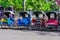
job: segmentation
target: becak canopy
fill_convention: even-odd
[[[56,12],[48,12],[45,14],[49,17],[48,18],[54,17],[55,18],[57,18],[57,16]]]
[[[14,16],[14,13],[11,11],[6,11],[8,12],[3,12],[3,15],[7,15],[5,16],[9,17],[12,16],[10,17]]]
[[[43,18],[44,17],[44,13],[43,13],[40,11],[36,11],[32,14],[35,15],[37,17]]]

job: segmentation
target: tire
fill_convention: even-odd
[[[38,29],[41,31],[43,31],[43,26],[42,26]]]
[[[44,25],[42,28],[42,31],[46,30],[45,29]]]
[[[45,28],[42,30],[47,31],[47,28],[43,27]]]
[[[36,27],[35,26],[31,26],[32,31],[33,30],[36,30]]]
[[[29,30],[29,26],[27,24],[26,29]]]
[[[58,30],[58,26],[56,26],[55,29],[56,32]]]

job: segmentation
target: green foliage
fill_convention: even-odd
[[[25,8],[24,6],[25,10],[26,10],[30,8],[32,8],[32,10],[45,10],[43,11],[49,10],[47,11],[58,9],[58,5],[57,7],[55,3],[53,0],[48,0],[48,2],[45,1],[47,0],[24,0],[25,2]],[[0,0],[0,6],[1,4],[4,8],[9,6],[13,6],[14,8],[14,10],[21,10],[22,8],[22,0]],[[54,3],[54,5],[51,4]],[[60,7],[59,6],[59,8],[60,8]]]
[[[22,9],[22,0],[14,0],[15,6],[14,4],[15,10],[19,10]]]
[[[19,10],[22,9],[22,0],[0,0],[0,5],[1,5],[5,8],[9,6],[13,6],[15,10]]]
[[[56,3],[52,0],[48,0],[46,3],[46,0],[26,0],[26,9],[31,8],[34,10],[42,10],[46,11],[47,10],[48,11],[57,9],[57,8],[56,4],[52,6],[51,7],[52,3]]]

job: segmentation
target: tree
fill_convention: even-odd
[[[22,0],[7,0],[9,1],[9,5],[12,5],[13,6],[15,10],[19,10],[22,9]]]
[[[9,6],[13,6],[15,10],[19,10],[22,9],[22,0],[0,0],[0,5],[4,7],[5,8]]]
[[[26,10],[30,8],[32,8],[32,10],[45,10],[43,11],[47,10],[47,11],[59,9],[60,7],[59,5],[59,7],[56,5],[54,0],[24,0],[25,2],[25,7],[24,7]],[[5,8],[9,6],[13,6],[14,8],[14,10],[21,10],[23,8],[22,4],[22,0],[0,0],[0,5],[4,7]],[[53,6],[52,4],[53,2]]]
[[[47,10],[48,11],[57,9],[57,6],[55,5],[52,6],[52,2],[53,3],[55,4],[54,0],[26,0],[26,11],[28,8],[32,8],[34,10],[42,10],[46,11]]]

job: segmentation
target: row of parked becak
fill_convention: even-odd
[[[33,15],[31,15],[26,12],[21,12],[19,13],[19,17],[17,17],[16,21],[15,19],[15,15],[14,17],[15,13],[14,15],[12,7],[7,7],[4,11],[2,7],[0,7],[0,22],[1,28],[5,28],[7,26],[10,28],[17,27],[18,28],[22,26],[23,26],[28,29],[35,29],[40,30],[53,29],[57,30],[58,26],[59,24],[60,26],[60,13],[54,12],[55,11],[50,12],[52,11],[48,12],[44,13],[45,12],[39,11],[35,11],[31,14]]]
[[[57,30],[58,26],[58,18],[59,20],[58,15],[56,12],[51,12],[43,13],[39,11],[40,12],[35,12],[33,13],[32,24],[32,29],[35,29],[36,28],[40,30],[53,29]]]
[[[47,12],[45,13],[41,11],[34,11],[32,15],[30,15],[26,12],[20,12],[19,15],[19,19],[18,17],[16,21],[17,23],[17,27],[21,26],[19,27],[24,26],[26,26],[26,28],[31,29],[44,30],[49,29],[53,29],[57,30],[58,28],[59,23],[60,25],[60,14],[56,12]]]

